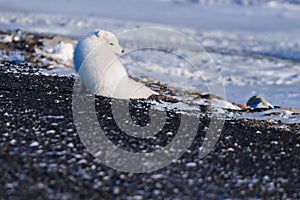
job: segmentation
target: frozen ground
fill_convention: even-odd
[[[252,95],[262,95],[274,105],[300,108],[299,98],[300,80],[300,12],[296,1],[283,5],[274,3],[255,4],[251,6],[240,6],[235,3],[229,3],[219,6],[209,5],[203,1],[197,4],[185,3],[180,3],[172,1],[128,0],[97,1],[93,0],[86,2],[77,0],[69,1],[65,0],[46,3],[41,1],[33,0],[24,1],[18,0],[6,1],[0,0],[0,29],[13,29],[20,28],[24,30],[52,34],[63,34],[77,38],[97,28],[105,29],[118,33],[131,28],[153,26],[166,27],[181,31],[193,38],[205,47],[216,63],[222,76],[228,100],[237,103],[245,103]],[[192,86],[205,91],[205,82],[192,70],[182,67],[182,61],[165,53],[149,51],[138,52],[121,57],[123,62],[133,76],[146,76],[173,83],[178,84],[179,77],[184,78],[186,86]],[[124,48],[133,48],[136,41],[132,38],[124,42]],[[185,45],[183,54],[188,54],[194,50],[191,46]],[[173,44],[180,47],[184,44],[177,42]],[[160,41],[158,35],[155,42]],[[145,42],[149,42],[148,38],[144,38]],[[172,40],[172,38],[165,38],[165,40]]]

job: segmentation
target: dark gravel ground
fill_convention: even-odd
[[[72,114],[72,90],[74,79],[54,76],[43,76],[35,73],[29,66],[22,67],[29,72],[8,72],[14,64],[2,61],[2,66],[0,72],[0,193],[0,199],[228,199],[260,198],[267,199],[300,199],[300,145],[299,124],[288,125],[288,129],[276,129],[269,123],[263,121],[245,120],[226,120],[222,133],[214,149],[205,158],[200,159],[198,155],[210,119],[204,116],[199,118],[199,125],[197,134],[190,148],[177,160],[167,167],[154,172],[137,174],[117,171],[106,166],[92,156],[83,145],[76,131]],[[108,127],[107,136],[118,145],[131,151],[152,150],[156,142],[163,146],[172,139],[166,132],[178,129],[179,118],[171,112],[169,122],[155,140],[131,142],[135,138],[127,137],[112,123],[101,124]],[[110,116],[109,99],[97,97],[99,111],[98,116],[99,122],[103,121],[102,116]],[[149,119],[142,114],[142,119],[139,123]]]

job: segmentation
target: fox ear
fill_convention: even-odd
[[[100,38],[101,39],[105,39],[105,34],[106,36],[105,31],[100,30],[95,32],[96,37]]]

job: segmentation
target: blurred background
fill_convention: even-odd
[[[19,29],[30,32],[48,34],[56,34],[68,36],[76,40],[82,36],[96,29],[103,29],[117,33],[134,28],[152,26],[169,28],[180,31],[196,40],[203,46],[214,60],[222,76],[228,100],[237,103],[245,103],[252,95],[262,95],[274,105],[279,105],[300,108],[300,16],[300,0],[294,0],[166,0],[112,0],[108,1],[98,0],[55,0],[49,1],[29,0],[25,1],[19,0],[0,0],[0,30],[12,30]],[[127,59],[122,60],[132,75],[155,77],[156,74],[163,74],[167,78],[176,82],[176,76],[185,76],[193,86],[200,87],[199,80],[193,77],[193,71],[180,70],[180,64],[176,64],[176,60],[167,58],[167,62],[172,64],[178,73],[171,77],[170,73],[159,68],[153,69],[140,68],[136,72]],[[147,56],[142,54],[139,59],[147,61]],[[161,60],[161,56],[157,56],[156,60]]]

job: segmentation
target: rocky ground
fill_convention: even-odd
[[[157,171],[145,173],[128,173],[112,169],[106,166],[93,156],[86,148],[81,141],[74,123],[72,109],[72,97],[74,77],[45,76],[39,73],[33,65],[28,61],[23,64],[1,60],[0,77],[0,199],[232,199],[253,198],[276,199],[285,198],[300,199],[300,180],[299,175],[300,145],[299,124],[285,124],[280,128],[280,122],[239,119],[227,119],[219,139],[213,150],[205,158],[199,158],[199,149],[207,132],[207,128],[211,119],[210,115],[202,114],[196,116],[199,123],[196,136],[188,150],[177,160],[168,166]],[[107,120],[111,115],[110,100],[102,97],[96,97],[96,107],[98,119],[108,138],[121,148],[134,152],[151,151],[156,148],[157,142],[162,147],[172,140],[174,136],[166,133],[177,131],[180,118],[176,115],[169,115],[167,124],[160,133],[156,135],[150,140],[140,140],[130,136],[126,136],[115,124]],[[135,106],[133,113],[139,116],[140,124],[148,121],[147,115],[139,115],[139,106]],[[128,101],[122,101],[118,103],[124,104]]]

